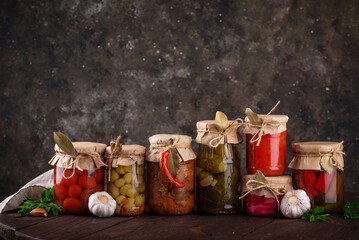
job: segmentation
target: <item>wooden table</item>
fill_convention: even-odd
[[[13,213],[0,214],[0,239],[97,239],[192,239],[257,239],[333,239],[337,240],[348,239],[359,239],[359,220],[346,220],[339,214],[330,216],[332,220],[328,222],[308,223],[310,222],[298,219],[286,219],[282,217],[273,218],[265,217],[252,217],[241,214],[235,215],[224,215],[212,216],[195,214],[182,216],[170,216],[146,215],[135,217],[114,217],[102,219],[94,216],[86,216],[64,215],[53,217],[42,218],[38,217],[20,217]],[[345,196],[346,201],[359,202],[359,193],[346,193]]]

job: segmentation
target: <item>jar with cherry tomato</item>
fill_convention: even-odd
[[[57,145],[55,145],[55,149],[56,153],[49,163],[54,166],[54,203],[55,203],[62,207],[62,212],[69,214],[90,214],[88,206],[89,197],[94,193],[105,190],[105,165],[103,155],[106,148],[106,144],[87,142],[73,142],[73,145],[76,151],[76,157],[71,156],[66,153]]]
[[[245,127],[243,131],[246,135],[246,169],[248,174],[255,174],[257,170],[261,171],[266,176],[278,176],[284,174],[286,166],[286,144],[287,130],[286,125],[289,118],[285,115],[264,115],[258,114],[259,117],[262,122],[262,125],[252,125],[247,116],[245,119]]]

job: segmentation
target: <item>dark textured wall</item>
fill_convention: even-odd
[[[52,132],[59,129],[73,140],[87,140],[107,143],[119,134],[123,135],[124,144],[134,143],[148,145],[147,138],[155,133],[180,133],[196,137],[195,121],[213,118],[216,110],[223,110],[230,118],[243,117],[244,107],[250,107],[258,112],[265,113],[280,99],[281,103],[276,113],[289,115],[288,143],[295,141],[320,140],[345,141],[346,161],[345,190],[359,191],[358,137],[359,131],[358,107],[359,85],[359,1],[283,1],[279,0],[209,1],[126,0],[122,1],[102,0],[24,1],[2,0],[0,4],[0,127],[0,200],[12,193],[32,178],[50,168],[47,163],[53,154]],[[288,145],[287,161],[292,156]],[[244,161],[243,143],[241,149]]]

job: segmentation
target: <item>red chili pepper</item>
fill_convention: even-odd
[[[160,162],[160,167],[163,173],[167,178],[174,186],[174,187],[178,188],[182,188],[186,185],[185,184],[176,180],[172,175],[170,171],[168,166],[168,162],[169,152],[167,151],[163,153]]]

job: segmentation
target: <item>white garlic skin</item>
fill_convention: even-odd
[[[304,190],[291,190],[287,192],[286,193],[281,202],[280,209],[283,215],[288,218],[298,218],[302,216],[306,213],[311,209],[310,199],[309,198]]]
[[[94,193],[90,196],[88,205],[89,209],[95,216],[102,217],[109,217],[113,215],[115,211],[116,207],[116,202],[108,193],[103,191],[104,192],[98,192]]]

